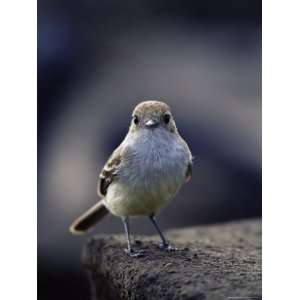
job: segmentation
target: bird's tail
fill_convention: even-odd
[[[107,209],[104,205],[102,201],[99,201],[98,203],[93,206],[87,211],[74,221],[70,227],[70,232],[77,235],[80,234],[84,234],[87,230],[91,228],[98,222],[108,214],[108,210]]]

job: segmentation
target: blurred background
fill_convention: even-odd
[[[180,132],[189,144],[195,158],[192,181],[184,187],[170,206],[165,209],[158,219],[163,229],[221,222],[261,216],[261,1],[245,0],[216,1],[140,0],[125,1],[117,0],[38,0],[38,295],[39,299],[90,299],[89,283],[81,268],[80,259],[82,247],[87,237],[74,237],[69,234],[68,228],[73,219],[96,202],[96,181],[101,168],[112,151],[121,141],[128,129],[132,110],[137,103],[143,100],[156,99],[166,101],[171,107]],[[93,233],[109,233],[124,232],[120,220],[111,216],[99,225]],[[133,221],[133,229],[136,233],[155,234],[151,224],[145,219]]]

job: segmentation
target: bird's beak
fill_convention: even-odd
[[[146,127],[151,127],[149,128],[153,127],[156,127],[158,125],[158,121],[152,120],[154,119],[150,119],[145,122]]]

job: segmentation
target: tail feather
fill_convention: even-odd
[[[82,215],[74,221],[70,227],[70,232],[73,234],[82,234],[86,232],[87,230],[91,228],[103,218],[107,215],[109,211],[107,209],[104,205],[102,201],[99,201],[98,203],[93,206],[87,211]]]

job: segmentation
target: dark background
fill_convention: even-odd
[[[61,1],[39,0],[38,6],[38,299],[89,299],[89,285],[80,264],[80,253],[86,237],[73,237],[68,232],[68,227],[75,217],[97,201],[96,190],[97,176],[110,153],[120,143],[128,128],[132,109],[139,101],[151,99],[163,100],[171,106],[180,132],[189,144],[195,158],[193,180],[184,187],[174,201],[158,218],[164,229],[256,217],[261,217],[261,2],[252,0],[204,1],[149,1],[143,0],[129,1],[109,0]],[[122,225],[117,218],[109,217],[96,227],[96,232],[122,232]],[[154,234],[148,220],[136,220],[133,227],[136,233]]]

